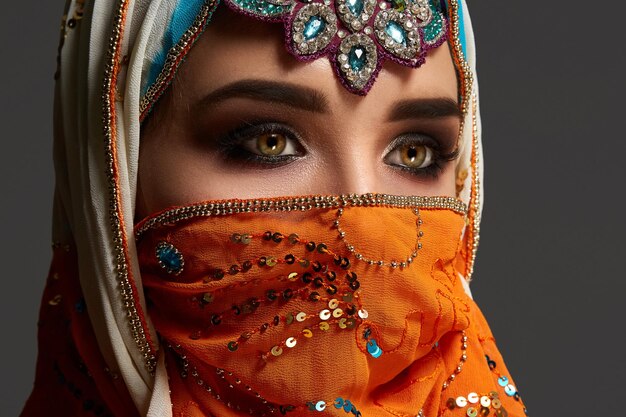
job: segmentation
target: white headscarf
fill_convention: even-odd
[[[144,316],[145,307],[133,233],[140,137],[140,121],[170,82],[182,57],[200,34],[216,5],[215,0],[91,0],[72,0],[67,3],[65,27],[60,50],[60,70],[56,88],[55,107],[54,153],[56,181],[53,227],[53,241],[74,244],[77,250],[80,282],[100,349],[110,369],[122,376],[141,415],[172,416],[171,404],[164,364],[158,360],[157,338],[148,318]],[[451,37],[461,81],[468,76],[467,85],[460,85],[466,113],[460,145],[459,173],[467,170],[468,174],[459,197],[470,206],[469,246],[467,282],[471,275],[482,204],[482,160],[473,32],[465,1],[450,0],[448,5],[452,28]]]

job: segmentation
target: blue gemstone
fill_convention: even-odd
[[[362,70],[366,63],[366,52],[364,47],[360,45],[354,45],[349,52],[348,57],[349,64],[352,70],[357,72]]]
[[[321,17],[317,16],[311,16],[305,24],[303,34],[306,40],[310,40],[316,37],[325,29],[326,23]]]
[[[182,268],[182,255],[175,249],[173,245],[160,245],[157,250],[157,256],[163,267],[172,272],[175,273],[179,272]]]
[[[362,0],[346,0],[345,3],[347,7],[350,11],[355,17],[359,17],[363,11],[364,7],[364,1]]]
[[[406,42],[407,36],[406,32],[402,26],[398,23],[394,21],[389,21],[385,28],[385,32],[397,43],[406,46]]]

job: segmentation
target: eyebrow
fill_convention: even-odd
[[[194,107],[212,107],[230,99],[243,98],[259,101],[277,103],[311,112],[324,114],[330,112],[330,104],[325,94],[315,89],[290,83],[269,80],[251,79],[243,79],[225,85],[207,94],[196,103]],[[441,97],[437,98],[423,98],[402,100],[395,103],[388,115],[388,121],[398,121],[410,119],[434,119],[450,117],[462,118],[462,113],[456,101],[450,98]]]
[[[276,103],[285,105],[316,113],[327,113],[330,106],[325,95],[317,90],[310,88],[288,83],[267,80],[245,79],[231,83],[219,88],[200,99],[197,105],[201,107],[211,107],[229,99],[238,98],[246,98],[259,101]]]
[[[462,112],[456,101],[449,98],[426,98],[403,100],[396,103],[388,114],[388,121],[397,121],[409,119],[434,119],[451,117],[462,118]]]

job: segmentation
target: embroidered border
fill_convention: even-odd
[[[120,294],[127,311],[130,330],[137,347],[144,357],[146,367],[150,373],[154,372],[156,364],[155,348],[150,336],[145,317],[141,310],[136,286],[132,277],[132,272],[128,261],[129,257],[128,244],[125,229],[118,182],[119,177],[118,170],[116,142],[116,90],[117,78],[120,67],[120,52],[125,21],[129,4],[128,0],[119,0],[113,21],[113,26],[105,62],[103,89],[103,128],[105,152],[106,176],[108,184],[109,204],[109,216],[114,250],[115,268],[120,290]]]
[[[459,76],[461,107],[463,119],[459,133],[459,141],[463,134],[468,113],[472,109],[472,153],[470,161],[472,173],[470,199],[468,206],[469,232],[468,237],[466,265],[466,281],[471,281],[479,241],[480,205],[480,178],[478,170],[478,157],[479,149],[476,108],[477,110],[476,96],[473,92],[474,77],[470,66],[466,59],[460,37],[459,10],[459,0],[449,0],[449,21],[453,56]]]
[[[148,230],[175,223],[179,221],[197,217],[221,216],[245,213],[305,211],[316,209],[323,209],[356,206],[392,207],[403,208],[449,209],[464,215],[468,212],[465,203],[454,197],[399,196],[383,194],[366,194],[360,195],[352,194],[337,196],[330,195],[326,196],[281,197],[262,199],[234,199],[214,201],[208,201],[191,205],[171,208],[155,214],[144,219],[135,226],[135,235],[137,239]]]

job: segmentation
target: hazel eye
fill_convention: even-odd
[[[392,150],[389,153],[385,158],[385,161],[389,164],[416,170],[426,168],[433,164],[434,160],[434,152],[432,148],[426,145],[414,143],[412,144],[403,144]]]
[[[283,134],[279,133],[267,133],[259,135],[256,139],[256,153],[266,156],[276,156],[280,155],[284,152],[286,148],[288,143],[288,139]]]
[[[236,135],[244,138],[234,140],[239,143],[238,147],[249,155],[254,157],[261,158],[267,162],[274,162],[283,159],[297,156],[301,154],[299,142],[295,134],[280,126],[270,125],[266,125],[253,128],[246,132],[239,133]]]

